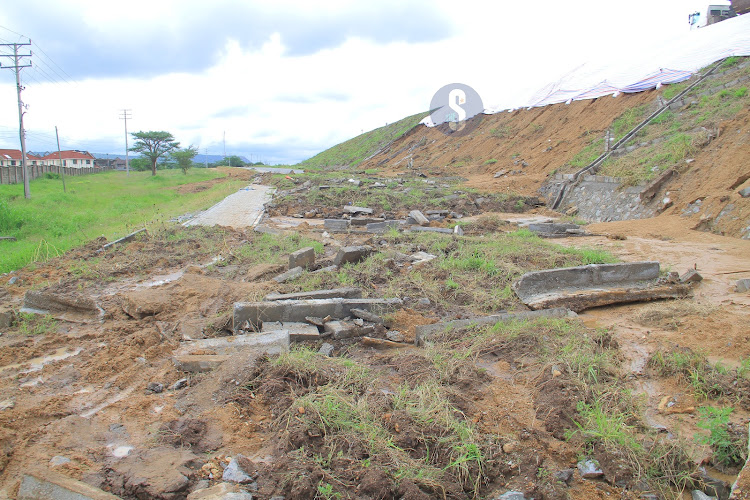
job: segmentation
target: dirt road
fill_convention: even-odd
[[[185,223],[185,226],[201,225],[208,226],[216,225],[237,228],[251,227],[257,224],[263,213],[263,204],[271,199],[275,188],[270,186],[256,185],[250,185],[229,196],[203,213]]]

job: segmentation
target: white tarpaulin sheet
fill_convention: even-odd
[[[557,81],[541,89],[527,103],[521,103],[514,109],[538,107],[552,104],[648,90],[664,84],[676,83],[687,79],[699,70],[716,61],[732,56],[750,56],[750,14],[745,14],[701,29],[690,31],[668,42],[652,47],[647,50],[627,52],[602,63],[584,64]],[[509,108],[489,107],[484,110],[484,114],[494,114]],[[435,125],[428,115],[421,123],[431,127]]]

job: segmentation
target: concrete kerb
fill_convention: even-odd
[[[289,350],[290,343],[288,329],[272,331],[254,334],[242,335],[205,339],[183,342],[179,349],[175,352],[175,355],[188,355],[196,350],[208,350],[216,352],[219,355],[231,355],[246,351],[252,351],[261,354],[278,354]]]
[[[305,292],[301,292],[285,294],[273,293],[269,294],[264,297],[264,301],[291,300],[318,299],[341,298],[346,298],[357,299],[362,298],[362,291],[360,288],[352,287],[340,288]]]
[[[417,326],[415,329],[415,346],[421,346],[434,335],[440,332],[456,329],[466,328],[475,325],[486,325],[519,320],[531,320],[541,318],[562,318],[575,315],[576,314],[566,308],[555,308],[536,311],[523,311],[515,313],[506,313],[470,319],[458,320]]]
[[[17,496],[17,500],[120,500],[120,498],[90,485],[61,474],[48,471],[34,471],[23,475]]]
[[[391,312],[402,305],[402,301],[398,298],[388,299],[355,299],[334,298],[330,299],[286,300],[255,302],[235,303],[233,317],[233,329],[235,333],[244,328],[248,328],[259,332],[263,321],[295,322],[304,322],[306,317],[328,317],[341,319],[352,315],[351,309],[360,309],[379,314]]]

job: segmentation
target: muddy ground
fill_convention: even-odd
[[[602,236],[548,242],[517,231],[506,213],[486,214],[471,192],[446,208],[462,212],[467,236],[326,234],[313,223],[319,216],[281,236],[224,228],[187,228],[165,225],[134,241],[97,253],[104,241],[95,241],[63,257],[3,276],[0,300],[18,310],[27,291],[36,290],[73,300],[92,299],[100,309],[45,316],[24,314],[0,336],[0,492],[13,499],[23,473],[40,468],[57,471],[125,498],[186,498],[188,493],[220,483],[233,457],[247,476],[239,487],[259,498],[492,498],[512,490],[533,498],[671,498],[707,485],[700,466],[713,478],[731,483],[742,464],[721,465],[715,450],[695,439],[704,434],[702,407],[732,408],[730,435],[742,442],[750,410],[746,361],[750,356],[750,295],[733,291],[736,279],[750,277],[750,242],[689,230],[690,223],[678,217],[590,226],[589,230]],[[367,297],[401,297],[405,307],[388,319],[388,327],[411,339],[416,325],[525,307],[504,289],[525,270],[581,264],[601,249],[624,261],[659,260],[666,269],[681,272],[694,267],[705,277],[689,300],[605,307],[583,312],[578,318],[446,332],[428,347],[373,348],[353,339],[335,341],[332,358],[317,354],[319,343],[300,344],[280,357],[235,356],[212,372],[196,374],[177,371],[171,357],[185,339],[228,336],[231,305],[267,295],[334,286],[360,286]],[[316,247],[318,268],[329,264],[340,245],[371,244],[379,250],[364,262],[333,272],[306,275],[283,285],[269,279],[285,270],[286,254],[306,246]],[[281,215],[302,215],[316,207],[329,216],[338,215],[342,207],[292,196],[272,209]],[[438,257],[420,267],[400,262],[397,255],[430,251]],[[576,465],[583,459],[597,459],[603,474],[585,480]],[[509,200],[514,211],[533,211],[534,202]],[[488,199],[489,209],[499,209],[509,199]],[[568,247],[588,247],[596,252],[568,253]]]

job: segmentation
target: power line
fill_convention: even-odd
[[[46,53],[38,44],[34,43],[33,44],[44,56],[47,59],[53,64],[66,76],[73,81],[73,78],[59,65],[48,55]],[[67,83],[72,83],[66,79],[51,67],[49,68],[54,72]],[[43,61],[41,62],[46,65]]]
[[[30,39],[28,43],[0,44],[0,46],[13,46],[13,56],[2,54],[0,56],[13,58],[13,66],[3,66],[3,69],[14,69],[16,80],[19,120],[19,133],[21,145],[24,188],[24,195],[26,199],[30,199],[31,197],[27,164],[25,138],[23,118],[24,113],[23,109],[24,107],[21,95],[23,88],[20,83],[20,72],[22,68],[31,67],[31,61],[26,65],[22,64],[22,58],[31,57],[31,52],[28,54],[19,54],[18,48],[31,45]]]

